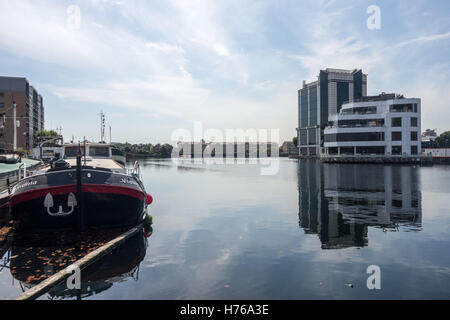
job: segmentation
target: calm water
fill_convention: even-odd
[[[155,199],[149,210],[154,219],[153,233],[149,239],[140,233],[123,247],[84,272],[82,278],[91,281],[83,286],[83,299],[360,299],[423,298],[450,299],[450,166],[421,167],[368,165],[330,165],[317,162],[281,159],[278,174],[271,176],[262,176],[258,165],[245,164],[223,165],[197,165],[187,162],[178,166],[169,161],[143,160],[141,166],[147,190]],[[15,255],[10,251],[3,256],[4,268],[0,267],[0,298],[13,298],[22,292],[21,276],[14,272],[12,277],[6,257]],[[378,265],[381,270],[381,290],[368,290],[366,268],[370,265]],[[62,288],[55,288],[52,292],[41,298],[77,298]]]

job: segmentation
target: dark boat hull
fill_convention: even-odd
[[[77,228],[128,226],[134,225],[142,221],[146,208],[146,194],[141,182],[132,177],[117,173],[93,169],[83,170],[82,177],[82,194],[77,193],[76,172],[69,169],[31,177],[19,183],[14,189],[10,199],[11,213],[12,219],[18,222],[18,230],[72,229]]]

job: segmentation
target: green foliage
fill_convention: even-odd
[[[153,217],[149,214],[147,214],[145,218],[145,221],[148,225],[152,225],[153,223]]]
[[[39,130],[41,131],[37,131],[36,134],[37,137],[57,137],[58,135],[58,133],[56,131],[52,130]]]
[[[292,140],[292,141],[297,148],[298,146],[298,137],[294,137]]]
[[[172,151],[173,147],[169,144],[165,144],[161,145],[159,143],[155,145],[149,144],[133,144],[127,143],[123,144],[119,144],[114,145],[118,148],[124,152],[129,155],[136,155],[152,157],[157,158],[170,158]]]
[[[436,138],[434,142],[436,147],[439,148],[446,148],[450,147],[450,131],[446,131]]]

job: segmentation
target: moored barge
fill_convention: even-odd
[[[152,197],[146,193],[145,188],[141,180],[139,167],[136,162],[133,169],[127,169],[120,163],[112,159],[111,146],[103,143],[87,143],[81,146],[77,144],[67,144],[63,146],[63,158],[53,162],[43,169],[21,180],[12,190],[9,203],[13,220],[18,222],[17,226],[18,230],[72,229],[77,226],[81,228],[96,228],[134,225],[142,221],[145,215],[147,207],[152,201]]]

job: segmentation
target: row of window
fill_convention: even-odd
[[[418,104],[416,103],[412,104],[398,104],[390,105],[390,112],[413,112],[417,113],[418,111]]]
[[[364,141],[385,141],[385,133],[383,132],[364,132],[362,133],[346,133],[330,134],[326,134],[324,137],[325,142],[341,142]]]
[[[394,127],[401,127],[402,125],[402,118],[392,118],[391,121],[391,126]],[[413,127],[417,127],[418,125],[418,118],[416,117],[411,117],[410,120],[410,126]]]
[[[402,146],[392,146],[391,153],[393,155],[401,155],[402,153]],[[417,155],[418,153],[418,146],[412,146],[411,145],[410,150],[411,155]]]
[[[391,139],[393,141],[402,141],[402,132],[392,132]],[[418,141],[418,132],[415,131],[411,131],[410,134],[410,140],[413,141]]]
[[[328,148],[328,153],[331,155],[337,155],[339,151],[341,155],[349,154],[347,155],[353,155],[356,151],[356,154],[360,154],[365,155],[372,154],[385,155],[385,146],[366,146],[364,147],[332,147]],[[392,146],[391,153],[393,155],[402,155],[402,146]],[[411,146],[410,151],[411,155],[418,155],[418,146]]]
[[[375,106],[369,106],[365,107],[358,107],[342,109],[341,112],[342,115],[361,114],[376,114],[377,112],[377,107]]]
[[[327,134],[325,136],[325,142],[340,142],[363,141],[385,141],[385,136],[384,132],[369,132],[365,133],[349,133]],[[391,132],[391,141],[402,141],[402,132]],[[410,141],[418,141],[418,131],[410,131]]]
[[[92,145],[89,149],[89,155],[95,157],[109,157],[109,148],[107,147],[92,147]],[[77,155],[78,151],[78,147],[66,147],[65,150],[65,156],[68,157],[74,157]],[[84,155],[84,151],[82,147],[82,152]]]
[[[386,120],[382,119],[353,119],[351,120],[340,120],[332,122],[329,122],[329,126],[336,127],[336,126],[341,128],[364,127],[380,127],[384,126]]]

